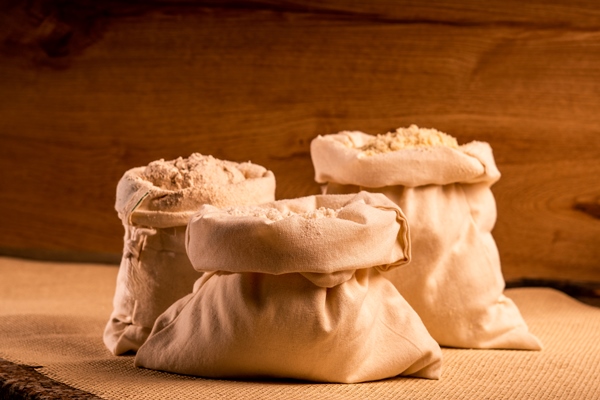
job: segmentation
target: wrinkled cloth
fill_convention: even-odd
[[[146,343],[140,347],[135,359],[136,366],[184,374],[215,378],[241,378],[274,377],[316,381],[349,383],[375,380],[401,375],[437,379],[441,372],[441,351],[414,311],[381,272],[404,267],[410,260],[409,229],[402,211],[384,196],[365,192],[357,195],[315,196],[279,201],[234,211],[205,205],[191,220],[187,230],[187,252],[195,269],[205,273],[195,284],[194,292],[178,301],[159,317]],[[311,212],[323,208],[337,212],[333,217],[314,217]],[[277,220],[269,219],[268,209],[276,209],[283,217]]]
[[[516,305],[503,295],[504,283],[498,251],[491,232],[496,220],[496,204],[490,188],[500,177],[490,145],[483,142],[471,142],[456,149],[440,146],[405,149],[366,157],[359,148],[372,137],[361,132],[342,132],[337,134],[316,137],[311,144],[311,154],[315,170],[315,181],[325,184],[322,189],[327,193],[350,193],[364,190],[383,193],[403,210],[410,224],[413,260],[407,268],[392,270],[384,273],[419,315],[432,336],[440,345],[460,348],[541,349],[541,343],[529,330]]]
[[[126,172],[119,182],[117,188],[116,209],[125,229],[124,246],[113,302],[113,311],[106,326],[103,337],[106,347],[115,355],[136,351],[148,336],[157,317],[178,299],[192,292],[194,282],[202,275],[192,267],[185,250],[185,232],[189,219],[204,204],[232,205],[237,204],[255,204],[274,200],[275,180],[273,173],[260,166],[249,163],[242,163],[237,166],[247,179],[227,185],[197,185],[175,190],[167,189],[155,185],[144,177],[144,167],[134,168]]]

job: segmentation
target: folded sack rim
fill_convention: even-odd
[[[342,205],[337,218],[326,218],[309,219],[296,215],[276,221],[260,216],[232,216],[226,210],[210,205],[203,205],[197,214],[191,218],[187,228],[185,241],[188,255],[195,269],[205,272],[214,271],[225,271],[235,273],[258,272],[276,275],[287,273],[322,273],[326,274],[375,267],[382,271],[408,264],[411,256],[409,226],[401,209],[383,195],[363,192],[356,195],[318,195],[292,200],[312,202],[316,205]],[[348,239],[357,235],[365,238],[356,245],[337,252],[336,247],[344,244]],[[283,200],[257,206],[266,209],[287,203]],[[315,260],[313,254],[323,254],[327,248],[331,255],[325,259]],[[391,250],[387,252],[371,251],[373,246]],[[268,265],[264,264],[264,255],[268,253],[271,261]],[[245,263],[234,262],[243,256]],[[345,235],[339,235],[340,229]]]

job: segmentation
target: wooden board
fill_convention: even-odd
[[[397,2],[374,1],[366,5],[333,1],[166,2],[132,6],[122,1],[93,6],[83,1],[46,1],[25,6],[4,1],[1,11],[0,46],[0,253],[50,258],[117,261],[122,244],[122,228],[113,208],[116,183],[125,170],[161,158],[169,159],[197,152],[235,161],[252,161],[275,171],[278,199],[318,193],[308,147],[313,137],[351,128],[375,134],[412,123],[444,130],[461,141],[480,140],[491,142],[503,179],[494,187],[499,217],[495,233],[507,279],[531,277],[600,281],[600,67],[600,8],[590,1],[530,3],[491,1],[484,7],[475,1]]]

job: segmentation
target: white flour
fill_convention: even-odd
[[[277,221],[297,215],[307,219],[332,218],[336,218],[340,210],[336,210],[323,207],[303,213],[297,213],[290,211],[283,211],[273,208],[249,207],[243,208],[229,208],[225,210],[229,215],[236,216],[264,217],[272,221]]]
[[[158,187],[169,190],[178,190],[196,186],[200,186],[208,184],[219,185],[223,185],[240,182],[246,179],[243,172],[238,169],[235,162],[219,160],[210,155],[206,156],[198,153],[194,153],[187,158],[180,157],[174,160],[168,161],[162,159],[151,162],[144,170],[144,177]]]

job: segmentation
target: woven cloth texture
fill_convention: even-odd
[[[212,380],[182,376],[135,368],[131,356],[112,356],[102,343],[102,332],[109,312],[118,268],[99,265],[46,263],[0,258],[0,358],[27,365],[40,366],[37,371],[55,380],[107,399],[260,399],[264,398],[307,399],[584,399],[600,399],[600,309],[585,305],[553,289],[537,288],[508,289],[505,294],[516,302],[531,330],[545,344],[542,351],[483,350],[443,349],[444,363],[442,378],[438,381],[409,378],[398,378],[358,384],[320,384],[292,381],[248,381]]]

